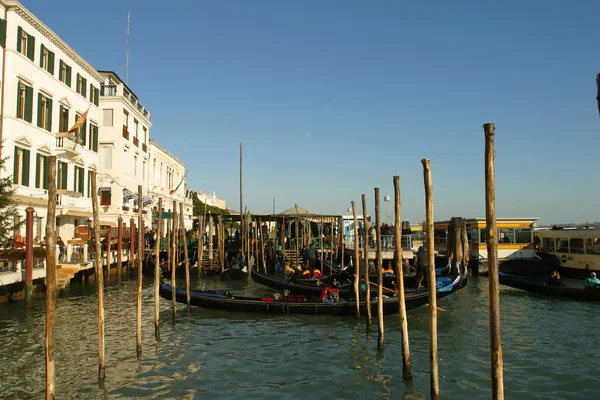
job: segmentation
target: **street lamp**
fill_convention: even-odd
[[[389,195],[386,195],[384,198],[385,203],[386,201],[386,223],[389,224],[390,214],[388,210],[389,203],[391,199]]]

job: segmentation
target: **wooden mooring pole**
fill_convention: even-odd
[[[122,271],[122,254],[123,248],[122,250],[123,230],[123,220],[121,216],[119,216],[117,220],[118,227],[117,230],[117,277],[119,281],[121,279]]]
[[[142,270],[142,266],[144,250],[144,234],[143,227],[144,227],[142,211],[142,200],[143,194],[142,185],[138,185],[138,257],[136,261],[137,271],[137,304],[136,333],[136,349],[138,357],[141,356],[142,350],[142,331],[141,327],[142,323],[142,285],[143,281]]]
[[[213,266],[213,250],[214,252],[213,245],[214,247],[213,240],[214,231],[213,226],[213,216],[209,214],[209,219],[208,223],[209,227],[208,238],[208,252],[209,268],[207,269],[211,270]]]
[[[437,309],[436,286],[435,264],[434,243],[434,226],[433,189],[431,177],[431,168],[429,159],[422,159],[424,175],[424,181],[426,200],[426,247],[428,262],[428,285],[429,297],[430,319],[430,395],[432,400],[439,400],[440,396],[439,389],[438,360],[437,331]]]
[[[129,234],[130,238],[129,249],[129,260],[128,264],[130,273],[133,268],[134,264],[135,256],[135,221],[133,217],[130,220],[130,227]]]
[[[33,270],[33,237],[34,235],[33,230],[34,208],[30,206],[25,209],[26,215],[26,234],[25,269],[25,284],[24,288],[25,306],[30,307],[32,302],[33,288],[32,282]]]
[[[217,226],[218,248],[218,256],[220,271],[220,273],[224,273],[225,267],[224,252],[222,251],[222,247],[224,244],[224,240],[222,244],[222,216],[218,214],[217,219]]]
[[[106,271],[105,273],[103,269],[103,273],[107,275],[106,276],[107,281],[109,281],[109,278],[111,266],[111,259],[112,261],[111,252],[111,240],[112,242],[111,227],[107,225],[107,231],[106,246],[105,251],[106,249]]]
[[[172,221],[170,221],[172,225],[171,234],[171,243],[168,244],[171,248],[171,277],[172,299],[173,323],[176,324],[176,269],[177,265],[176,260],[176,250],[177,236],[175,232],[176,223],[177,219],[177,205],[176,201],[173,201],[173,208]]]
[[[159,322],[160,302],[160,296],[159,292],[160,288],[160,275],[161,269],[160,265],[161,239],[162,211],[162,198],[159,198],[158,208],[157,225],[156,231],[155,256],[154,276],[155,292],[155,299],[154,316],[155,334],[156,340],[160,340],[160,326]]]
[[[172,255],[172,227],[171,225],[172,221],[167,219],[166,223],[167,229],[166,241],[167,243],[167,268],[169,271],[171,267]],[[173,214],[171,213],[169,217],[172,218]]]
[[[378,317],[378,349],[381,350],[384,348],[384,329],[383,306],[383,279],[382,270],[383,266],[382,257],[381,234],[380,205],[380,193],[379,188],[374,188],[375,196],[375,208],[376,228],[375,226],[376,234],[376,263],[378,283],[377,305]]]
[[[50,156],[48,164],[48,204],[46,228],[46,241],[48,245],[46,249],[46,321],[45,344],[45,367],[46,371],[45,390],[46,400],[53,400],[55,397],[55,361],[54,356],[55,334],[55,315],[57,274],[56,273],[56,192],[56,156]]]
[[[368,233],[369,223],[367,217],[367,212],[366,195],[362,194],[363,221],[364,231],[364,241],[363,246],[365,270],[364,273],[364,277],[366,289],[365,299],[366,303],[367,315],[367,331],[370,331],[372,326],[371,301],[370,281],[369,276],[369,254]]]
[[[402,333],[402,352],[403,374],[403,379],[410,379],[412,376],[411,355],[410,355],[408,326],[404,287],[403,255],[401,242],[402,238],[401,203],[399,176],[394,176],[393,179],[395,195],[395,222],[394,226],[395,230],[395,242],[394,246],[396,264],[395,269],[398,285],[398,297],[401,329]]]
[[[487,239],[489,290],[490,320],[491,358],[492,395],[494,400],[504,400],[503,366],[503,356],[501,342],[501,316],[499,290],[498,253],[496,223],[495,198],[494,142],[495,126],[493,123],[484,123],[485,145],[485,187],[486,209],[486,227]]]
[[[184,204],[180,202],[180,224],[181,236],[183,240],[184,254],[185,280],[186,278],[186,296],[187,306],[188,312],[191,312],[191,295],[189,261],[188,254],[187,241],[187,237],[184,222],[183,216],[184,212]]]
[[[104,275],[102,262],[100,241],[101,241],[99,217],[99,212],[97,190],[97,178],[96,171],[91,170],[91,177],[92,205],[93,217],[94,237],[95,247],[94,254],[96,271],[98,294],[98,360],[99,364],[98,373],[98,377],[101,381],[105,379],[105,330],[104,307],[103,295],[104,291],[104,283],[103,279]],[[109,263],[107,257],[107,264]]]
[[[358,242],[359,244],[358,235],[358,225],[357,210],[355,201],[354,200],[351,202],[354,221],[354,271],[354,287],[356,307],[356,318],[360,319],[360,283],[361,279],[360,272],[360,264]]]

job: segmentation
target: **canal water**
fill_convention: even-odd
[[[57,301],[56,354],[56,392],[59,399],[115,399],[130,398],[163,399],[399,399],[409,393],[419,392],[429,399],[428,308],[409,310],[409,328],[414,377],[412,384],[406,385],[401,378],[401,337],[398,316],[386,317],[385,350],[378,354],[376,326],[372,334],[365,333],[365,323],[349,318],[251,315],[196,309],[189,315],[183,305],[173,325],[169,302],[161,300],[161,341],[155,341],[153,322],[153,285],[149,278],[143,291],[143,355],[137,359],[135,348],[136,282],[132,280],[110,283],[105,292],[106,344],[106,380],[102,386],[97,381],[97,299],[94,286],[71,285]],[[590,399],[596,397],[600,364],[598,350],[600,346],[598,304],[550,298],[501,287],[503,348],[505,372],[505,394],[507,399]],[[439,333],[440,391],[443,399],[491,399],[489,348],[488,286],[486,278],[473,278],[466,288],[440,301]],[[41,297],[32,309],[25,309],[22,304],[0,305],[0,399],[41,399],[44,393],[44,350],[45,308]],[[227,282],[206,278],[193,282],[199,288],[229,287],[235,293],[263,294],[269,290],[252,282]]]

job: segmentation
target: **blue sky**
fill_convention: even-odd
[[[203,1],[181,0],[168,3],[137,0],[104,0],[101,4],[74,0],[55,2],[23,0],[24,4],[96,68],[124,72],[127,11],[132,12],[129,72],[129,85],[152,114],[151,136],[186,163],[190,188],[213,192],[239,210],[239,141],[244,144],[244,203],[255,213],[270,212],[274,196],[278,213],[295,203],[314,212],[341,214],[364,192],[372,214],[374,187],[381,187],[381,196],[393,194],[392,176],[400,175],[404,218],[416,223],[424,219],[424,191],[421,158],[431,158],[436,220],[457,216],[485,216],[483,122],[496,123],[497,216],[540,217],[544,223],[599,220],[596,204],[600,191],[596,178],[600,125],[596,102],[595,76],[600,70],[600,52],[597,45],[600,2],[543,0],[488,2],[460,0],[423,2],[322,0],[288,1]]]

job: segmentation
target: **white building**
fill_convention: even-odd
[[[196,196],[198,200],[210,206],[214,206],[221,209],[226,210],[227,208],[226,204],[226,200],[219,199],[216,195],[216,191],[210,194],[200,191],[200,192],[191,191],[192,195]]]
[[[150,226],[152,201],[148,193],[150,147],[149,149],[149,138],[151,124],[149,111],[143,107],[133,92],[114,72],[106,71],[99,71],[102,78],[100,94],[100,106],[102,113],[102,123],[100,127],[99,152],[99,166],[98,185],[101,220],[115,223],[120,215],[126,223],[133,217],[137,222],[138,206],[141,202],[144,218],[145,226]],[[138,185],[142,186],[142,202],[138,198]]]
[[[25,208],[31,205],[35,210],[36,219],[34,229],[36,235],[43,238],[47,212],[47,191],[48,159],[50,155],[57,155],[57,221],[58,235],[65,240],[72,238],[75,226],[87,224],[92,215],[91,200],[90,171],[96,169],[98,164],[99,89],[102,78],[92,67],[50,29],[17,1],[0,0],[0,43],[4,51],[0,53],[2,88],[0,96],[0,140],[3,144],[1,156],[8,158],[3,176],[12,176],[16,190],[14,198],[17,202],[20,218],[24,218]],[[73,136],[65,133],[88,108],[87,121]],[[23,227],[20,233],[25,234]]]
[[[154,217],[158,209],[159,199],[162,199],[162,207],[165,212],[173,212],[173,202],[177,202],[177,211],[179,214],[180,208],[179,204],[184,203],[184,221],[186,229],[192,229],[193,202],[186,194],[186,184],[184,180],[185,172],[185,164],[153,140],[150,139],[149,151],[150,157],[150,177],[149,192],[153,205]],[[164,234],[166,227],[166,222],[160,229]]]

